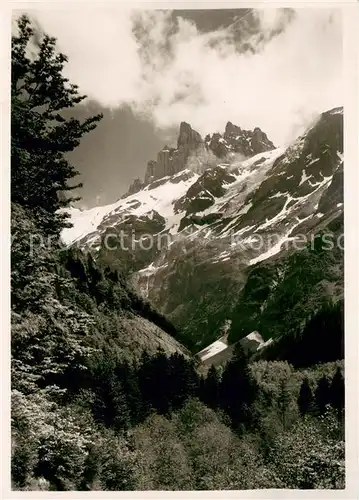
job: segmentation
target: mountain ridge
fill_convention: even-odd
[[[224,321],[231,319],[232,309],[247,280],[247,270],[257,265],[279,259],[294,249],[301,237],[313,238],[316,233],[341,216],[343,209],[343,163],[342,108],[334,108],[319,115],[302,135],[286,148],[271,148],[245,159],[237,153],[226,163],[217,157],[216,164],[201,171],[186,169],[150,182],[140,190],[106,207],[98,207],[82,214],[72,212],[73,228],[63,232],[66,241],[92,250],[108,265],[120,267],[131,275],[134,286],[178,327],[187,331],[185,344],[195,353],[216,339]],[[114,241],[122,235],[132,251],[119,248],[109,252],[103,244],[106,238]],[[228,134],[237,133],[239,128],[229,123],[226,128]],[[139,248],[139,241],[149,244],[153,244],[146,250]],[[83,231],[82,223],[87,218],[87,229]],[[190,133],[187,124],[181,128]]]
[[[204,138],[186,122],[180,122],[176,148],[166,145],[158,152],[157,160],[149,160],[143,181],[139,178],[134,179],[127,192],[121,197],[124,198],[139,191],[152,182],[161,178],[179,173],[187,167],[196,172],[201,173],[207,168],[215,165],[218,159],[226,160],[236,155],[240,155],[244,158],[248,158],[258,153],[267,151],[275,148],[273,144],[259,127],[255,127],[254,131],[244,130],[228,121],[224,133],[207,134]]]

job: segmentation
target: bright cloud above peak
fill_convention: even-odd
[[[261,127],[277,145],[284,143],[300,132],[317,113],[342,104],[343,94],[342,61],[342,30],[340,10],[318,9],[301,9],[297,11],[267,8],[261,11],[248,11],[239,15],[238,20],[211,31],[202,32],[191,19],[181,17],[170,11],[130,11],[122,9],[31,11],[45,31],[58,39],[59,49],[69,56],[66,74],[84,93],[108,107],[130,104],[135,111],[146,115],[160,128],[176,126],[182,121],[187,121],[202,134],[223,130],[226,122],[231,121],[245,128]]]

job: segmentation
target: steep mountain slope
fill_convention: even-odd
[[[150,182],[139,191],[126,197],[111,205],[84,212],[72,209],[73,228],[62,232],[65,241],[95,250],[98,259],[111,266],[132,273],[134,286],[182,330],[181,340],[195,353],[221,336],[220,331],[227,319],[232,321],[229,339],[236,340],[258,329],[264,340],[281,335],[292,317],[288,312],[301,303],[295,311],[300,316],[310,301],[312,313],[320,308],[325,300],[342,296],[342,251],[327,251],[320,256],[311,251],[310,244],[316,234],[323,231],[339,238],[342,230],[343,194],[343,168],[342,107],[321,114],[303,134],[286,149],[275,148],[262,131],[255,130],[248,141],[247,132],[229,123],[223,136],[206,136],[206,148],[216,154],[216,162],[208,168],[205,161],[200,168],[186,169]],[[290,309],[282,307],[276,316],[269,312],[276,309],[286,295],[292,295]],[[189,133],[191,141],[203,151],[203,141]],[[250,289],[258,310],[254,313],[247,296]],[[296,294],[296,287],[309,276],[310,287],[298,287],[301,292]],[[288,279],[298,267],[301,271],[296,282]],[[214,142],[224,145],[227,152],[214,146]],[[322,274],[316,271],[317,263],[322,263]],[[264,285],[252,287],[258,278]],[[264,313],[273,320],[260,320]],[[190,132],[186,126],[181,125],[180,138],[184,129]],[[250,144],[249,150],[243,147],[244,142]],[[244,153],[252,157],[243,160]],[[306,318],[301,318],[303,327]]]
[[[140,357],[143,350],[153,354],[159,347],[169,354],[176,352],[189,356],[189,351],[172,337],[177,335],[175,327],[148,303],[131,290],[121,275],[106,268],[100,268],[90,255],[86,255],[76,249],[61,250],[53,245],[48,248],[46,244],[38,244],[27,237],[29,234],[39,236],[36,221],[29,212],[18,205],[12,204],[12,232],[13,236],[12,255],[12,304],[15,323],[30,321],[34,328],[38,320],[42,323],[46,310],[60,311],[54,323],[63,321],[67,328],[73,329],[72,334],[78,331],[79,339],[84,338],[86,343],[101,348],[103,343],[110,344],[120,357],[132,360]],[[70,308],[69,315],[73,320],[67,319],[63,311],[66,307]],[[74,325],[76,314],[82,318],[75,329]],[[32,319],[27,317],[24,311],[31,311]],[[52,330],[48,325],[47,335]]]
[[[128,191],[122,198],[126,197],[139,191],[152,182],[167,176],[172,176],[187,168],[195,172],[202,173],[207,168],[216,166],[219,158],[226,162],[231,162],[236,158],[248,158],[258,153],[274,149],[274,145],[260,128],[256,127],[253,131],[244,130],[228,121],[223,135],[219,133],[209,134],[203,139],[187,122],[181,122],[177,142],[177,147],[170,147],[166,145],[158,152],[157,160],[149,160],[143,182],[137,177],[131,185]]]

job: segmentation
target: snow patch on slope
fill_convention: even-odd
[[[282,245],[289,242],[296,237],[288,237],[297,226],[313,216],[315,214],[311,214],[306,217],[300,220],[289,229],[276,244],[271,247],[266,251],[254,258],[249,261],[249,265],[253,265],[257,263],[267,259],[279,253],[282,249]]]
[[[95,231],[105,216],[117,206],[117,202],[113,204],[99,207],[86,210],[82,210],[72,207],[66,210],[70,217],[69,221],[73,224],[73,227],[64,229],[61,234],[61,237],[65,244],[70,244],[85,235]]]
[[[168,179],[168,181],[150,190],[151,184],[142,190],[112,204],[83,211],[75,208],[71,208],[67,210],[70,216],[70,221],[73,225],[73,228],[64,229],[61,236],[65,244],[70,244],[97,230],[98,226],[105,221],[107,217],[119,214],[119,218],[124,215],[141,216],[151,214],[155,211],[167,220],[166,229],[179,225],[179,221],[183,215],[174,213],[173,206],[174,202],[185,194],[190,186],[198,179],[199,175],[188,171],[190,175],[188,179],[177,182],[172,182],[179,174]],[[183,176],[184,171],[179,173]]]

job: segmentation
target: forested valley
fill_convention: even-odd
[[[91,253],[63,245],[59,233],[67,225],[65,208],[73,201],[68,194],[78,173],[65,154],[76,148],[84,134],[90,133],[101,119],[100,114],[81,122],[64,114],[84,100],[77,87],[66,80],[62,73],[67,57],[57,52],[55,39],[46,35],[38,43],[35,58],[28,51],[35,29],[24,15],[18,22],[18,33],[12,37],[11,126],[11,228],[12,236],[11,259],[11,404],[12,449],[11,464],[12,488],[16,490],[84,491],[103,490],[225,490],[268,488],[345,488],[344,408],[344,364],[342,359],[328,361],[319,359],[295,367],[289,360],[249,359],[238,343],[228,364],[204,371],[192,353],[178,343],[168,349],[165,341],[159,346],[148,325],[161,332],[163,338],[182,338],[169,320],[135,292],[120,271],[101,265]],[[142,334],[147,338],[145,348],[139,340]]]

